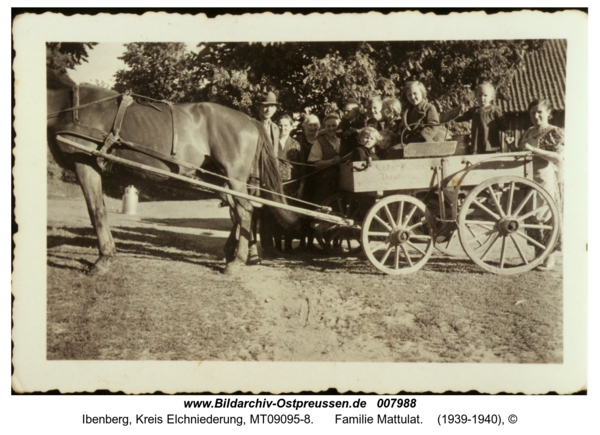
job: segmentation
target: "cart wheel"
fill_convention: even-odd
[[[315,237],[320,247],[327,253],[333,255],[358,255],[362,250],[360,235],[360,230],[355,228],[350,228],[334,226],[323,231],[315,230]],[[361,204],[359,200],[347,194],[337,193],[327,198],[321,205],[331,207],[333,216],[335,215],[359,221],[362,217],[361,212]]]
[[[434,247],[433,234],[433,219],[425,205],[417,199],[406,195],[394,195],[386,197],[375,204],[369,211],[363,222],[362,229],[362,245],[367,256],[374,266],[385,273],[394,275],[411,273],[421,268],[428,260]]]
[[[537,183],[521,177],[505,176],[488,180],[475,187],[466,198],[458,217],[460,241],[466,253],[477,265],[490,272],[502,275],[518,274],[532,269],[542,263],[552,251],[557,241],[560,228],[557,208],[550,194]]]

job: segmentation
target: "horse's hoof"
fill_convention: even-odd
[[[229,276],[233,276],[239,274],[240,271],[241,273],[242,266],[241,264],[236,262],[232,262],[227,264],[223,272],[225,275]]]
[[[110,260],[106,258],[101,258],[101,259],[97,261],[94,265],[90,267],[89,272],[88,270],[87,275],[92,277],[95,276],[100,276],[104,275],[109,272],[110,268]]]

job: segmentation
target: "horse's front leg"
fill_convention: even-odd
[[[259,214],[255,208],[252,214],[251,233],[251,237],[249,249],[249,254],[247,264],[250,265],[255,265],[260,263],[260,258],[258,252],[258,242],[257,244],[258,236],[257,238],[258,232],[258,216]]]
[[[100,170],[93,161],[79,161],[75,163],[76,173],[84,195],[92,225],[95,229],[98,240],[100,254],[100,258],[89,271],[89,274],[103,274],[107,272],[110,265],[110,261],[117,253],[116,246],[109,228],[106,209],[103,198],[102,183]]]
[[[252,228],[252,221],[253,207],[250,201],[236,197],[232,198],[234,203],[233,212],[235,216],[236,224],[239,228],[239,232],[237,248],[233,261],[229,262],[226,267],[225,273],[229,274],[233,273],[241,266],[245,265],[247,261],[249,252],[249,243],[252,238],[251,232]],[[248,191],[247,190],[244,182],[232,181],[232,190],[244,193]]]

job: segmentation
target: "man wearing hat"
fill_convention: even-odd
[[[274,145],[275,154],[277,155],[277,147],[279,143],[279,128],[271,119],[280,105],[277,101],[276,95],[272,92],[260,94],[258,101],[258,112],[259,120],[262,122]]]
[[[276,95],[272,92],[268,92],[260,95],[257,104],[258,117],[263,124],[273,144],[275,157],[278,155],[279,137],[280,133],[278,127],[271,119],[280,105],[277,101]],[[275,246],[273,229],[275,221],[273,216],[267,207],[262,207],[260,214],[260,222],[259,233],[261,244],[263,251],[263,256],[275,256]]]

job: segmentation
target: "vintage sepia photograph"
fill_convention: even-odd
[[[291,37],[289,32],[244,33],[244,20],[314,29],[324,16],[243,16],[233,38],[222,32],[128,33],[98,39],[97,20],[74,40],[58,33],[38,31],[33,61],[39,114],[25,127],[21,123],[25,99],[16,86],[16,185],[17,209],[23,196],[24,174],[36,172],[44,208],[33,225],[40,262],[36,308],[44,311],[36,326],[36,356],[43,364],[85,362],[101,369],[104,364],[137,362],[187,364],[235,363],[240,376],[245,366],[263,373],[275,366],[281,381],[294,376],[287,363],[303,363],[298,370],[337,373],[334,363],[347,363],[343,378],[364,373],[367,379],[384,363],[387,370],[403,372],[394,388],[416,368],[474,374],[462,387],[500,392],[502,383],[488,387],[473,380],[489,370],[542,370],[536,386],[510,381],[506,390],[518,392],[547,392],[557,371],[573,391],[585,385],[585,361],[576,374],[565,365],[570,351],[578,362],[586,353],[585,333],[569,319],[585,316],[586,304],[566,313],[566,290],[585,296],[588,284],[568,265],[585,255],[586,226],[569,217],[565,204],[588,205],[572,192],[588,182],[576,179],[578,161],[569,156],[587,154],[587,134],[568,122],[573,118],[587,119],[586,105],[569,105],[572,64],[588,57],[573,31],[548,33],[550,13],[514,14],[519,23],[529,17],[545,31],[477,33],[470,30],[456,35],[446,29],[463,24],[467,15],[414,17],[425,22],[447,23],[428,36],[389,32],[408,20],[408,14],[324,17],[336,29],[358,22],[386,25],[353,37],[326,32],[321,39]],[[24,168],[18,153],[24,153],[23,128],[35,130],[35,165]],[[192,17],[156,15],[129,18],[134,27],[157,20],[188,26]],[[18,63],[33,44],[19,40],[17,19],[15,79],[26,73]],[[89,17],[46,16],[48,27],[67,22],[81,27]],[[192,391],[236,391],[215,385],[199,383]],[[303,388],[345,388],[341,383],[316,382]],[[259,391],[291,391],[289,382],[278,390],[259,380]],[[141,391],[158,387],[151,383],[117,389]],[[24,16],[24,26],[40,22],[42,16]],[[14,285],[32,286],[18,271]],[[483,21],[510,20],[509,16],[477,17]],[[376,383],[361,390],[383,392]],[[115,26],[127,16],[111,16]],[[21,258],[17,234],[16,267]],[[20,367],[15,361],[14,386]],[[15,288],[16,307],[22,302]],[[15,340],[15,359],[21,343]]]

